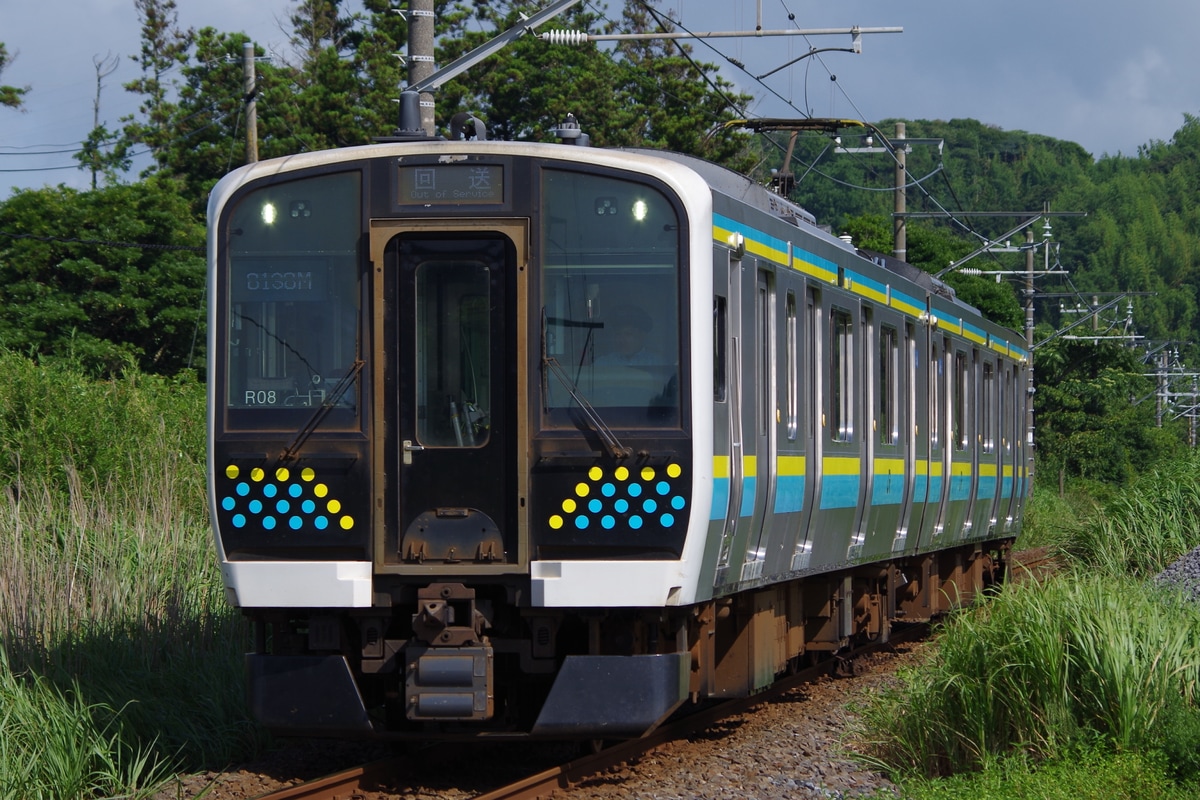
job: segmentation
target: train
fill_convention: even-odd
[[[248,705],[260,725],[285,735],[383,738],[636,738],[690,705],[754,694],[801,665],[834,658],[858,642],[886,640],[897,624],[936,616],[1001,580],[1030,486],[1032,443],[1027,419],[1029,354],[1019,334],[988,321],[932,275],[836,236],[779,191],[710,162],[673,152],[593,147],[572,119],[552,142],[489,141],[481,136],[427,137],[413,127],[373,144],[266,160],[236,169],[214,186],[208,208],[208,495],[216,553],[228,601],[253,622],[253,649],[245,657]]]

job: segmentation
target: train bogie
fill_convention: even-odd
[[[739,176],[685,156],[518,143],[409,142],[310,154],[245,167],[219,183],[210,200],[210,498],[216,544],[228,595],[255,623],[257,643],[247,662],[252,708],[266,726],[295,734],[639,736],[689,700],[754,693],[801,660],[822,658],[861,638],[886,638],[894,621],[933,615],[992,580],[1017,529],[1027,474],[1024,425],[1026,355],[1012,333],[986,322],[935,281],[820,231],[802,210]]]

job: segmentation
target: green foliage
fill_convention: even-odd
[[[23,98],[29,91],[29,87],[16,87],[4,85],[0,85],[0,106],[16,109],[20,109],[24,102]],[[0,41],[0,74],[2,74],[5,68],[11,63],[12,59],[4,43]]]
[[[1200,546],[1200,457],[1191,452],[1187,457],[1163,462],[1108,501],[1097,515],[1075,526],[1064,548],[1090,570],[1104,575],[1131,575],[1144,579],[1154,575],[1195,547]]]
[[[939,634],[937,652],[928,663],[905,675],[898,686],[879,693],[867,708],[863,733],[877,762],[898,773],[933,776],[964,773],[986,767],[998,758],[1024,754],[1038,761],[1056,761],[1098,741],[1114,752],[1150,752],[1159,744],[1161,714],[1178,698],[1194,707],[1200,685],[1200,606],[1129,578],[1080,572],[1069,579],[1015,583],[979,607],[954,617]]]
[[[1036,765],[1020,756],[998,760],[980,773],[933,780],[905,780],[901,794],[906,800],[1081,800],[1185,800],[1195,797],[1195,787],[1178,784],[1172,778],[1172,771],[1159,756],[1137,753],[1113,753],[1091,748],[1051,763]]]
[[[66,188],[18,191],[0,209],[0,257],[0,347],[36,356],[74,359],[95,374],[118,374],[128,366],[169,375],[201,364],[205,269],[203,255],[191,250],[203,247],[203,226],[192,217],[187,203],[170,182],[150,180],[136,184],[115,186],[89,193]]]
[[[58,704],[48,725],[84,716],[94,721],[96,758],[125,761],[120,745],[160,763],[181,763],[194,768],[250,754],[258,738],[244,708],[242,662],[249,634],[245,621],[226,604],[212,548],[205,501],[204,393],[201,385],[134,373],[113,381],[95,381],[64,361],[41,367],[20,355],[0,353],[0,488],[0,650],[14,674],[29,676],[15,684],[45,706],[55,693],[71,702]],[[24,746],[11,752],[16,763],[29,764],[41,758]],[[65,742],[52,744],[60,760],[74,758]],[[78,725],[79,736],[91,737],[91,728]],[[0,777],[9,760],[0,755]],[[107,709],[120,709],[119,727],[113,714]],[[0,720],[6,706],[0,697]]]
[[[732,85],[720,77],[714,65],[695,61],[689,48],[650,42],[625,42],[610,52],[589,44],[581,47],[548,44],[535,37],[521,37],[489,60],[488,67],[449,81],[437,97],[445,118],[460,110],[468,110],[485,120],[491,139],[553,141],[552,130],[573,114],[597,147],[651,147],[695,154],[735,167],[747,167],[744,135],[724,130],[707,137],[719,124],[737,116],[736,105],[746,103],[750,98],[732,93]],[[449,60],[520,24],[522,14],[532,14],[540,4],[520,1],[476,5],[474,15],[460,17],[452,31],[460,39],[444,42],[442,51]],[[670,29],[670,21],[653,9],[653,4],[626,3],[623,13],[622,31],[645,32]],[[582,5],[563,13],[546,27],[611,32],[612,28]],[[470,22],[479,24],[484,30],[468,28]]]
[[[1174,458],[1183,448],[1179,430],[1157,427],[1153,402],[1134,402],[1150,395],[1154,388],[1136,351],[1111,343],[1058,339],[1037,349],[1034,363],[1037,389],[1034,399],[1038,454],[1038,479],[1057,482],[1062,475],[1122,484],[1156,463]]]
[[[147,798],[171,776],[171,765],[141,746],[124,741],[120,715],[102,704],[90,705],[83,701],[78,685],[64,693],[38,675],[15,675],[0,647],[0,800],[55,800],[62,798],[111,797]]]

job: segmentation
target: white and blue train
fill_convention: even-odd
[[[213,189],[209,209],[209,492],[216,547],[229,600],[255,622],[256,642],[247,660],[250,701],[256,718],[275,731],[320,735],[628,737],[642,735],[684,703],[757,692],[790,667],[887,634],[895,621],[927,618],[998,579],[1019,525],[1030,472],[1026,418],[1028,354],[1019,335],[988,322],[932,277],[904,264],[858,252],[782,196],[724,168],[678,154],[559,145],[411,139],[265,161],[235,170]]]

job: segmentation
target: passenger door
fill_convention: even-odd
[[[518,539],[518,498],[525,481],[517,463],[521,399],[526,396],[517,348],[517,272],[520,231],[441,229],[373,232],[372,250],[382,271],[375,311],[382,325],[377,353],[384,363],[385,386],[377,398],[375,429],[385,428],[382,473],[386,560],[414,566],[431,563],[458,563],[484,567],[518,564],[527,557]]]

